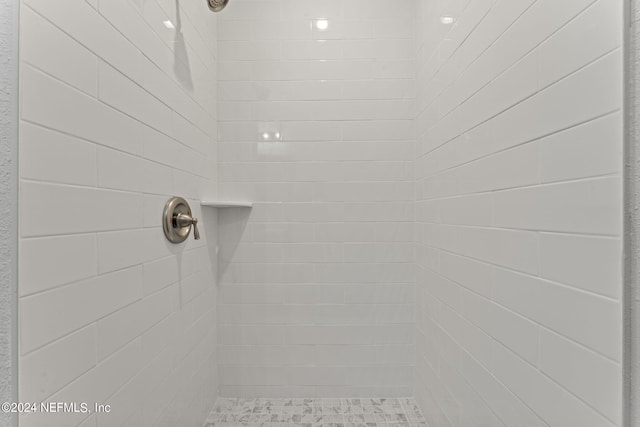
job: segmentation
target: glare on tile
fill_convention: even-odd
[[[441,23],[447,25],[454,23],[455,19],[453,16],[448,15],[444,15],[440,17],[440,19]]]
[[[329,21],[326,19],[319,19],[315,21],[315,25],[318,30],[322,31],[327,30],[329,25]]]
[[[262,141],[272,141],[276,142],[277,141],[281,141],[281,133],[279,132],[262,132],[260,136]]]
[[[166,20],[162,23],[169,29],[175,29],[175,27],[173,23],[169,20]]]

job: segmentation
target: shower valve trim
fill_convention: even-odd
[[[162,216],[163,230],[166,237],[171,243],[182,243],[187,239],[192,229],[195,241],[200,239],[200,234],[197,227],[198,219],[193,217],[190,206],[186,200],[180,197],[172,197],[166,202]]]

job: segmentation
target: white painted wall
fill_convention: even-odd
[[[19,2],[15,0],[0,0],[0,213],[0,401],[5,402],[16,401],[17,391],[17,320],[16,300],[17,280],[17,227],[18,221],[17,196],[18,179],[17,174],[18,152],[17,142],[18,114],[17,97],[18,75],[18,16]],[[14,426],[18,418],[13,414],[0,412],[0,426]]]
[[[499,0],[429,1],[419,1],[417,17],[418,157],[416,164],[418,242],[417,246],[418,352],[416,394],[431,426],[620,426],[622,411],[621,385],[622,209],[622,1],[613,0]],[[442,24],[442,17],[452,17],[453,24]]]
[[[20,402],[44,401],[111,404],[110,414],[38,414],[21,416],[20,426],[201,426],[217,394],[215,257],[212,263],[206,243],[215,246],[215,213],[201,213],[199,198],[216,194],[216,16],[208,11],[205,2],[174,0],[22,0],[20,27],[21,84],[20,157]],[[170,194],[186,197],[201,223],[202,240],[174,246],[165,240],[161,226],[161,212]]]
[[[640,308],[640,243],[640,218],[638,212],[640,200],[640,82],[640,70],[638,66],[640,57],[640,5],[637,0],[628,1],[627,19],[628,31],[626,42],[627,64],[627,96],[628,120],[625,171],[626,196],[625,215],[625,283],[626,287],[625,302],[625,364],[625,408],[627,416],[626,425],[634,426],[640,423]]]
[[[255,200],[251,214],[233,209],[221,214],[221,283],[219,305],[219,352],[221,396],[407,396],[413,393],[415,321],[414,307],[413,244],[414,68],[413,1],[404,1],[396,8],[381,0],[233,0],[219,17],[219,116],[220,120],[219,173],[221,199]],[[326,31],[317,28],[317,19],[328,21]]]

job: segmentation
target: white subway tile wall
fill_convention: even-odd
[[[209,12],[205,2],[162,0],[61,0],[21,0],[20,77],[21,90],[20,161],[20,326],[19,397],[22,402],[86,402],[112,405],[110,414],[21,414],[20,426],[201,426],[217,397],[216,310],[215,257],[210,257],[207,244],[216,246],[216,212],[201,212],[199,199],[216,195],[217,117],[217,17]],[[164,202],[173,194],[187,198],[196,216],[202,220],[202,240],[174,246],[164,240],[160,221]]]
[[[622,425],[621,329],[622,253],[622,2],[614,0],[443,0],[437,1],[417,0],[417,136],[416,183],[417,340],[416,395],[430,426],[548,426],[569,427]]]
[[[622,1],[602,0],[232,0],[220,16],[209,13],[204,1],[154,0],[21,0],[20,245],[20,401],[103,402],[113,406],[111,414],[22,414],[20,426],[201,426],[218,394],[231,397],[416,397],[430,426],[616,427],[622,425],[621,331],[622,325]],[[159,222],[163,204],[173,193],[187,198],[202,223],[202,240],[175,246],[165,241]],[[200,209],[199,199],[254,201],[254,208]]]
[[[401,1],[397,6],[381,0],[233,0],[219,18],[219,189],[221,199],[255,201],[252,213],[233,208],[220,214],[219,368],[221,396],[295,397],[412,396],[415,359],[414,218],[413,162],[415,150],[414,1]]]

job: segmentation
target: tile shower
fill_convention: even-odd
[[[20,0],[20,170],[19,400],[109,403],[112,413],[20,414],[20,426],[212,426],[246,425],[363,426],[613,427],[622,425],[622,1],[598,0],[231,0],[223,12],[211,14],[204,0]],[[175,245],[164,240],[161,219],[163,205],[173,195],[185,197],[199,221],[202,238]],[[252,207],[201,206],[201,201],[252,202]]]

